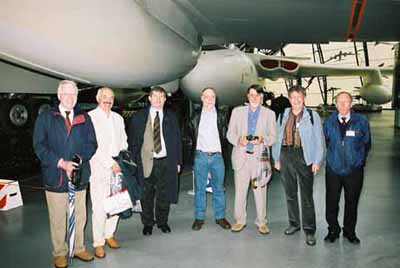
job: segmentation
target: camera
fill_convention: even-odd
[[[75,168],[72,172],[71,179],[72,184],[76,186],[79,186],[81,183],[81,173],[82,160],[80,156],[75,154],[71,161],[76,164]]]
[[[250,141],[257,140],[260,138],[257,136],[249,135],[247,136],[246,137],[247,141]]]

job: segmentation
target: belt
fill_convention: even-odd
[[[164,156],[166,157],[155,158],[154,156],[153,160],[156,161],[160,161],[165,159],[168,157]]]
[[[254,152],[250,151],[246,151],[247,154],[254,154]]]
[[[201,153],[207,154],[207,156],[213,156],[221,153],[219,152],[204,152],[200,150],[196,150]]]
[[[302,149],[302,146],[292,145],[282,145],[283,148],[288,149]]]

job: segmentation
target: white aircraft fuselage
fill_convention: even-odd
[[[0,60],[53,76],[47,83],[43,82],[37,85],[31,82],[33,77],[20,80],[17,86],[20,91],[25,86],[28,93],[56,91],[56,78],[74,80],[85,84],[121,88],[139,88],[171,82],[171,91],[177,88],[179,79],[183,78],[180,85],[186,94],[194,100],[198,100],[200,90],[207,86],[214,86],[219,93],[219,100],[228,104],[238,104],[244,97],[244,91],[249,85],[259,82],[258,77],[269,77],[260,74],[260,67],[254,59],[241,52],[227,50],[202,53],[201,44],[218,44],[234,42],[245,42],[256,45],[275,46],[284,42],[310,42],[343,41],[349,37],[348,30],[352,23],[350,14],[354,8],[351,3],[338,5],[334,0],[327,0],[323,4],[313,1],[303,1],[301,5],[288,0],[275,3],[268,1],[256,0],[249,2],[238,1],[156,0],[127,0],[111,1],[103,0],[67,1],[3,0],[0,4]],[[386,38],[400,38],[400,30],[393,26],[394,20],[388,17],[385,25],[371,24],[378,18],[384,18],[386,13],[400,8],[389,1],[386,6],[380,5],[379,9],[374,8],[378,3],[369,0],[365,8],[363,23],[369,27],[370,35],[366,35],[365,28],[360,27],[361,40],[387,40]],[[9,79],[6,83],[0,81],[0,91],[4,92],[16,90]],[[321,21],[331,20],[330,24],[322,25]],[[356,30],[353,26],[351,36],[355,38]],[[374,91],[379,95],[379,87],[373,86]],[[286,74],[287,70],[272,72]],[[13,71],[13,76],[19,75]]]
[[[11,62],[60,77],[71,79],[84,83],[124,88],[139,88],[166,82],[183,76],[195,66],[200,50],[201,41],[197,32],[187,17],[177,9],[174,15],[174,24],[161,21],[147,13],[145,9],[136,2],[131,0],[109,1],[88,0],[84,1],[58,1],[46,0],[38,2],[33,0],[24,0],[20,1],[1,1],[0,6],[0,58]]]

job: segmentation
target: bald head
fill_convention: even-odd
[[[111,88],[103,87],[98,90],[96,97],[97,103],[98,101],[98,105],[104,112],[108,113],[110,112],[114,102],[114,94],[112,89]]]
[[[336,97],[336,107],[339,113],[343,116],[345,116],[350,112],[352,104],[352,97],[350,93],[344,91],[339,93],[338,93]]]

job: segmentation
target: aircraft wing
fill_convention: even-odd
[[[325,76],[362,76],[365,80],[366,83],[377,84],[382,84],[382,75],[393,75],[393,68],[365,67],[349,67],[333,65],[323,64],[306,63],[285,57],[270,56],[257,54],[246,54],[251,58],[254,63],[259,76],[273,80],[280,78],[295,79],[302,77]]]

